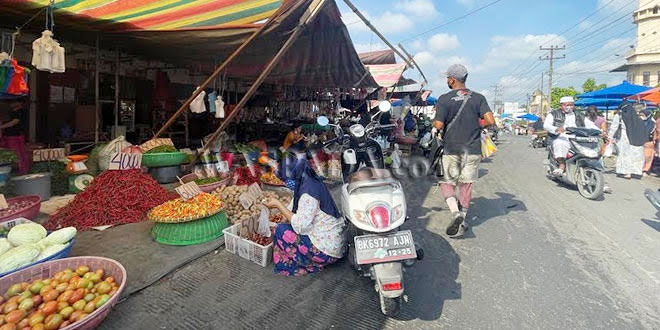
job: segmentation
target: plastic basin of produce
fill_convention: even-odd
[[[176,182],[178,180],[177,178],[180,174],[181,170],[180,165],[176,165],[172,166],[158,167],[149,168],[149,173],[158,183],[165,184]]]
[[[209,184],[199,185],[200,190],[204,192],[210,193],[214,191],[218,188],[222,186],[225,186],[230,184],[232,179],[231,177],[227,177],[227,178],[219,180],[220,181],[214,182]],[[189,173],[181,178],[181,180],[185,183],[187,183],[193,181],[197,179],[197,176],[193,173]]]
[[[48,172],[41,173],[29,174],[11,178],[10,181],[14,183],[14,192],[18,195],[39,195],[43,201],[50,199],[51,193],[51,178],[52,174]]]
[[[155,167],[176,166],[181,164],[185,162],[187,158],[186,154],[182,152],[171,152],[167,153],[146,153],[142,155],[142,166],[149,167]]]
[[[29,264],[11,271],[3,273],[0,273],[0,278],[6,275],[11,274],[35,265],[45,262],[58,259],[65,258],[69,255],[75,242],[75,237],[70,241],[69,241],[64,249],[57,253],[48,257],[33,262]],[[25,218],[18,218],[0,224],[0,229],[7,229],[7,230],[16,225],[23,223],[32,222]],[[2,234],[0,237],[4,237]]]
[[[125,268],[118,262],[112,259],[92,256],[84,256],[55,260],[39,264],[0,278],[0,292],[6,292],[11,285],[17,283],[26,282],[30,283],[38,279],[48,278],[53,276],[58,272],[68,268],[73,269],[83,265],[89,266],[92,270],[102,268],[107,276],[112,276],[119,285],[117,292],[103,305],[83,319],[61,329],[68,330],[80,329],[81,330],[89,330],[94,329],[103,321],[117,301],[125,287],[127,274]]]
[[[41,197],[37,195],[30,195],[26,196],[22,196],[11,198],[7,200],[8,205],[16,204],[23,202],[32,202],[28,205],[8,214],[3,215],[2,216],[0,212],[0,223],[6,222],[6,221],[22,217],[27,219],[32,220],[37,217],[41,206]]]
[[[151,234],[154,240],[162,244],[173,245],[188,245],[201,244],[218,238],[223,235],[223,230],[229,225],[225,211],[202,219],[187,222],[179,223],[155,223],[151,230]]]

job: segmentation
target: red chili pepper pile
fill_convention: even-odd
[[[237,185],[249,185],[253,183],[260,183],[261,170],[258,165],[251,165],[253,166],[248,166],[236,168],[233,173],[236,186]]]
[[[82,192],[76,195],[73,201],[66,206],[62,208],[45,223],[44,227],[50,230],[54,230],[62,227],[73,226],[82,231],[96,226],[124,224],[138,222],[146,220],[146,214],[152,208],[172,199],[177,198],[176,194],[167,191],[148,175],[138,170],[115,171],[106,171],[94,179],[90,185]]]

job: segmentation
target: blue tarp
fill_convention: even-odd
[[[628,81],[623,81],[621,84],[596,91],[586,93],[576,96],[580,99],[587,98],[603,98],[620,99],[643,92],[651,88],[650,87],[630,84]],[[619,100],[619,105],[621,102]]]
[[[616,109],[623,102],[623,98],[581,98],[575,102],[575,105],[581,107],[596,106],[600,109]]]
[[[528,113],[517,117],[519,119],[524,119],[530,121],[538,121],[539,119],[539,117],[533,114]]]

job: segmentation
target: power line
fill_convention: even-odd
[[[455,18],[440,25],[436,26],[418,34],[406,39],[399,41],[401,43],[412,40],[421,36],[425,34],[429,33],[446,26],[458,21],[466,18],[478,12],[494,5],[502,1],[503,0],[496,0],[470,11],[463,15]]]

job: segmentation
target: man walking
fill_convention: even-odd
[[[468,76],[467,69],[462,65],[456,64],[449,67],[446,73],[447,83],[451,91],[439,97],[436,106],[436,114],[434,126],[439,132],[438,137],[444,141],[444,153],[443,158],[444,180],[441,184],[441,191],[452,214],[452,219],[446,230],[447,235],[452,236],[458,235],[460,231],[464,232],[467,227],[465,219],[470,204],[473,184],[478,178],[478,168],[481,158],[481,129],[496,124],[493,115],[484,96],[480,94],[467,89],[465,84]],[[483,128],[479,120],[483,118]],[[458,187],[458,198],[456,193]]]

